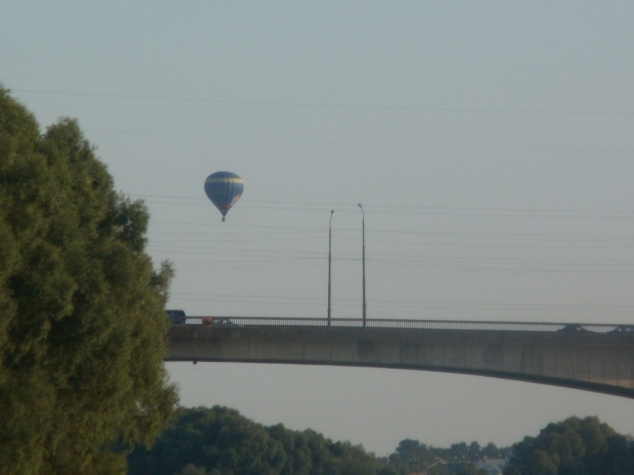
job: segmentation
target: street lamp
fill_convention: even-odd
[[[328,268],[328,301],[327,318],[328,322],[327,325],[331,327],[331,245],[332,223],[332,217],[334,213],[334,210],[331,210],[330,220],[329,227],[329,245]]]
[[[361,202],[358,205],[362,212],[362,275],[363,297],[363,305],[362,309],[363,327],[366,327],[366,293],[365,270],[365,235],[364,216],[364,212]]]

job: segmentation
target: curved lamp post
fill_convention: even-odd
[[[365,235],[364,216],[364,212],[361,202],[358,205],[362,212],[362,276],[363,298],[362,316],[363,320],[363,327],[366,327],[366,293],[365,270]]]

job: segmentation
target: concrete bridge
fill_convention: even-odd
[[[169,334],[169,353],[165,361],[275,363],[294,364],[359,366],[447,372],[486,376],[580,389],[630,398],[634,398],[634,326],[542,323],[389,320],[319,319],[244,317],[188,317],[185,324],[172,325]]]

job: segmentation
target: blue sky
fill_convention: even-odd
[[[381,318],[602,322],[631,323],[634,306],[634,132],[634,32],[634,4],[627,2],[300,2],[0,2],[0,81],[36,115],[43,128],[63,116],[76,117],[123,193],[146,201],[152,216],[149,251],[155,260],[172,259],[177,270],[170,306],[198,315],[326,316],[328,220],[333,208],[333,317],[361,316],[361,201],[366,213],[368,317]],[[168,364],[170,375],[180,386],[183,405],[228,405],[265,424],[281,422],[294,429],[311,427],[337,439],[348,439],[384,455],[406,436],[439,446],[461,440],[509,444],[553,421],[572,415],[597,415],[621,432],[634,432],[634,413],[625,399],[530,384],[454,375],[367,369],[208,364]],[[223,224],[202,190],[207,174],[228,169],[245,178],[245,193]]]

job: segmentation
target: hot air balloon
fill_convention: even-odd
[[[222,214],[222,220],[224,223],[226,214],[241,196],[244,188],[243,179],[233,173],[225,171],[221,171],[209,175],[205,181],[204,187],[206,195]]]

